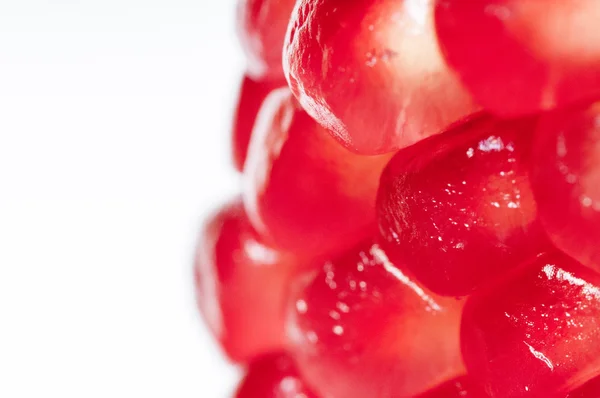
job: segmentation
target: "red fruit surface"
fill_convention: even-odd
[[[563,397],[570,391],[600,374],[600,275],[563,254],[557,251],[540,256],[531,263],[519,268],[506,280],[489,289],[477,292],[469,298],[465,307],[461,328],[462,353],[470,376],[484,385],[487,392],[493,397]]]
[[[288,331],[301,372],[307,381],[324,397],[364,398],[369,397],[387,398],[410,397],[464,373],[459,346],[459,327],[462,302],[455,299],[437,297],[419,285],[406,273],[388,260],[385,254],[377,244],[368,242],[358,246],[334,261],[326,262],[310,284],[295,291]]]
[[[293,361],[290,357],[284,354],[272,354],[259,358],[251,363],[244,379],[238,388],[235,398],[318,398],[306,385],[301,378]]]
[[[391,160],[382,177],[378,197],[378,221],[385,248],[391,260],[404,265],[426,286],[438,294],[459,296],[468,294],[478,286],[539,253],[547,244],[539,222],[529,180],[530,150],[534,126],[533,120],[500,121],[489,117],[482,117],[402,151]]]
[[[238,0],[237,13],[237,22],[238,34],[248,61],[247,69],[250,76],[256,79],[262,79],[284,81],[282,66],[282,53],[284,38],[295,0]]]
[[[428,136],[439,133],[450,124],[472,113],[477,107],[469,94],[443,60],[437,44],[433,22],[433,0],[300,0],[294,11],[286,38],[283,58],[284,70],[292,91],[306,110],[324,126],[331,130],[335,137],[347,147],[359,153],[379,154],[407,146]]]
[[[548,114],[542,118],[536,135],[532,179],[533,191],[538,204],[540,217],[552,241],[557,247],[584,264],[600,271],[600,102],[589,106],[568,109]]]
[[[486,398],[489,396],[484,393],[480,387],[473,382],[469,376],[461,376],[444,383],[423,394],[418,396],[418,398]]]
[[[350,152],[341,146],[307,114],[298,105],[287,88],[274,91],[266,100],[261,110],[254,130],[244,171],[244,203],[250,219],[259,232],[277,246],[302,253],[317,254],[341,250],[354,244],[373,232],[375,223],[375,198],[381,172],[392,155],[370,156],[361,156]]]
[[[565,398],[600,398],[600,377],[597,377],[574,391],[570,392]],[[561,396],[556,398],[562,398]]]
[[[453,67],[481,105],[503,116],[514,116],[557,107],[582,99],[600,97],[600,31],[597,26],[600,15],[600,3],[596,0],[471,0],[467,1],[437,0],[435,14],[436,30],[442,50],[449,64]]]
[[[251,135],[258,112],[264,100],[269,93],[276,88],[281,86],[281,83],[255,81],[248,76],[244,76],[239,89],[238,101],[235,112],[232,129],[232,138],[233,160],[235,168],[239,171],[243,170]]]
[[[229,357],[237,361],[245,361],[264,352],[281,348],[284,344],[284,310],[288,292],[288,287],[299,268],[300,261],[292,255],[277,251],[264,244],[250,225],[244,212],[241,201],[237,199],[228,204],[207,221],[201,233],[194,270],[198,305],[209,327]]]

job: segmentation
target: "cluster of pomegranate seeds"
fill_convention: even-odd
[[[600,31],[594,26],[600,15],[600,1],[590,0],[238,0],[239,33],[248,61],[233,124],[232,148],[235,167],[244,175],[241,194],[206,221],[199,240],[195,271],[198,305],[209,327],[229,358],[248,370],[234,397],[240,398],[600,398]]]

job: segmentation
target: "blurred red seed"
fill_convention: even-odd
[[[418,396],[418,398],[484,398],[489,397],[481,389],[469,376],[464,375],[446,382],[434,388],[423,394]]]
[[[377,244],[366,242],[335,260],[327,262],[306,287],[295,290],[288,332],[300,369],[307,381],[324,397],[362,398],[369,397],[388,398],[411,397],[440,383],[465,373],[459,350],[459,326],[462,301],[438,297],[423,288],[401,269],[387,259],[385,254]]]
[[[600,31],[597,26],[600,15],[600,3],[596,0],[473,0],[465,1],[437,0],[435,15],[437,33],[442,50],[448,62],[457,72],[478,101],[486,108],[502,116],[515,116],[553,108],[586,98],[600,98]]]
[[[533,120],[501,121],[488,117],[482,117],[400,152],[392,159],[382,176],[378,197],[378,217],[380,232],[385,241],[384,245],[392,260],[405,265],[426,286],[438,294],[459,296],[469,294],[477,287],[538,254],[548,244],[537,219],[536,205],[531,192],[528,174],[532,133],[535,125]]]
[[[596,378],[592,380],[575,390],[567,394],[566,398],[600,398],[600,377],[596,377]],[[556,398],[562,398],[561,396]]]
[[[558,252],[551,252],[540,256],[532,263],[520,268],[508,279],[487,290],[477,292],[469,298],[465,307],[461,328],[462,353],[470,376],[485,386],[487,392],[493,397],[564,397],[566,393],[600,374],[600,275],[579,264],[574,260]]]
[[[273,92],[266,100],[259,114],[250,146],[244,172],[244,203],[250,219],[259,232],[275,245],[295,252],[313,255],[344,250],[373,232],[375,224],[375,198],[381,172],[392,155],[372,156],[361,156],[350,152],[341,146],[307,114],[296,103],[288,89],[280,89]]]
[[[238,34],[247,58],[247,66],[248,72],[252,78],[280,81],[284,80],[282,66],[282,53],[284,38],[295,0],[238,0],[237,13],[238,27]]]
[[[330,130],[338,140],[353,151],[366,154],[379,154],[401,148],[441,131],[450,124],[472,113],[477,107],[458,79],[444,63],[437,44],[433,22],[433,1],[427,0],[300,0],[295,8],[286,37],[283,60],[285,73],[292,90],[308,113]]]
[[[259,358],[250,364],[248,370],[235,395],[235,398],[318,398],[306,385],[301,378],[293,361],[290,357],[284,354],[271,354]]]
[[[292,255],[277,251],[264,244],[249,224],[240,200],[236,199],[222,208],[207,221],[202,231],[197,250],[196,262],[194,267],[198,305],[209,327],[229,357],[237,361],[245,361],[262,353],[282,348],[285,341],[283,329],[284,321],[284,308],[288,292],[288,286],[301,266],[301,261]]]
[[[600,271],[600,102],[588,106],[572,108],[547,114],[541,120],[535,140],[532,179],[533,191],[538,204],[541,219],[553,243],[559,248],[582,263]]]
[[[285,84],[286,83],[277,83],[256,81],[245,75],[239,89],[238,101],[235,112],[232,129],[232,145],[233,153],[232,155],[235,168],[242,172],[245,161],[253,127],[259,110],[265,98],[272,90]]]

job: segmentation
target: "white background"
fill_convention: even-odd
[[[194,241],[202,215],[235,193],[239,182],[229,160],[229,119],[243,60],[234,35],[234,0],[1,0],[0,5],[0,396],[9,398],[30,397],[184,397],[222,398],[231,394],[238,372],[223,362],[194,310],[191,270]]]

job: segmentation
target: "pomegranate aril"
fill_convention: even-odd
[[[532,178],[533,191],[539,207],[540,218],[554,244],[559,248],[582,263],[600,271],[600,122],[600,102],[592,105],[568,109],[547,114],[541,119],[534,143],[534,156]]]
[[[426,286],[438,294],[459,296],[468,294],[480,285],[537,254],[547,246],[546,238],[540,225],[529,181],[530,150],[535,122],[529,119],[504,121],[484,116],[401,151],[392,159],[382,175],[377,204],[379,227],[391,260],[404,265]]]
[[[286,354],[276,353],[258,358],[250,364],[248,370],[235,395],[235,398],[317,398],[316,394],[311,391],[304,382],[299,374],[296,366],[292,359]]]
[[[232,145],[234,166],[238,171],[242,171],[246,158],[251,135],[258,112],[264,100],[269,93],[275,89],[282,86],[283,84],[266,81],[256,81],[248,76],[244,76],[239,91],[238,102],[236,108],[232,129]]]
[[[287,88],[276,90],[267,97],[258,117],[251,142],[244,172],[244,203],[250,219],[259,232],[276,246],[303,253],[316,254],[338,251],[351,246],[374,230],[375,220],[375,200],[380,174],[391,155],[371,156],[361,156],[350,152],[341,146],[307,114],[298,105]]]
[[[377,244],[365,242],[334,261],[325,262],[321,270],[307,286],[294,289],[292,309],[288,331],[301,372],[318,393],[326,397],[363,398],[367,397],[390,398],[414,396],[444,381],[464,373],[459,346],[459,327],[462,302],[455,299],[437,297],[422,287],[396,265],[390,262]]]
[[[418,396],[418,398],[486,398],[489,396],[468,376],[461,376],[444,383],[434,388],[423,394]]]
[[[237,361],[245,361],[264,352],[278,349],[284,346],[284,310],[290,283],[302,264],[300,260],[290,254],[277,251],[263,243],[251,226],[244,212],[241,200],[237,199],[227,205],[209,219],[202,231],[197,250],[195,273],[198,305],[209,327],[230,358]]]
[[[470,376],[484,385],[487,392],[493,397],[551,397],[563,395],[596,376],[600,375],[600,275],[563,254],[557,251],[541,255],[532,262],[514,271],[509,278],[488,289],[482,289],[469,298],[465,307],[461,328],[462,353]]]
[[[438,48],[433,23],[433,2],[428,0],[330,0],[326,1],[300,0],[294,10],[286,38],[283,59],[284,68],[290,87],[305,109],[324,126],[331,130],[337,139],[353,151],[366,154],[379,154],[407,146],[426,137],[440,132],[450,124],[474,112],[477,108],[467,91],[444,62]]]
[[[588,382],[582,386],[573,391],[568,394],[565,398],[600,398],[600,377],[596,377],[596,378]],[[561,397],[555,397],[558,398],[563,398]]]
[[[237,10],[238,28],[238,34],[247,58],[247,71],[253,78],[280,81],[284,81],[282,66],[282,53],[284,38],[295,0],[238,0]]]
[[[583,99],[600,97],[600,32],[597,28],[597,22],[600,17],[600,2],[593,0],[556,0],[550,1],[528,0],[473,0],[465,1],[437,0],[435,15],[436,29],[441,48],[448,62],[458,73],[465,84],[483,106],[503,116],[515,116],[552,108]]]

